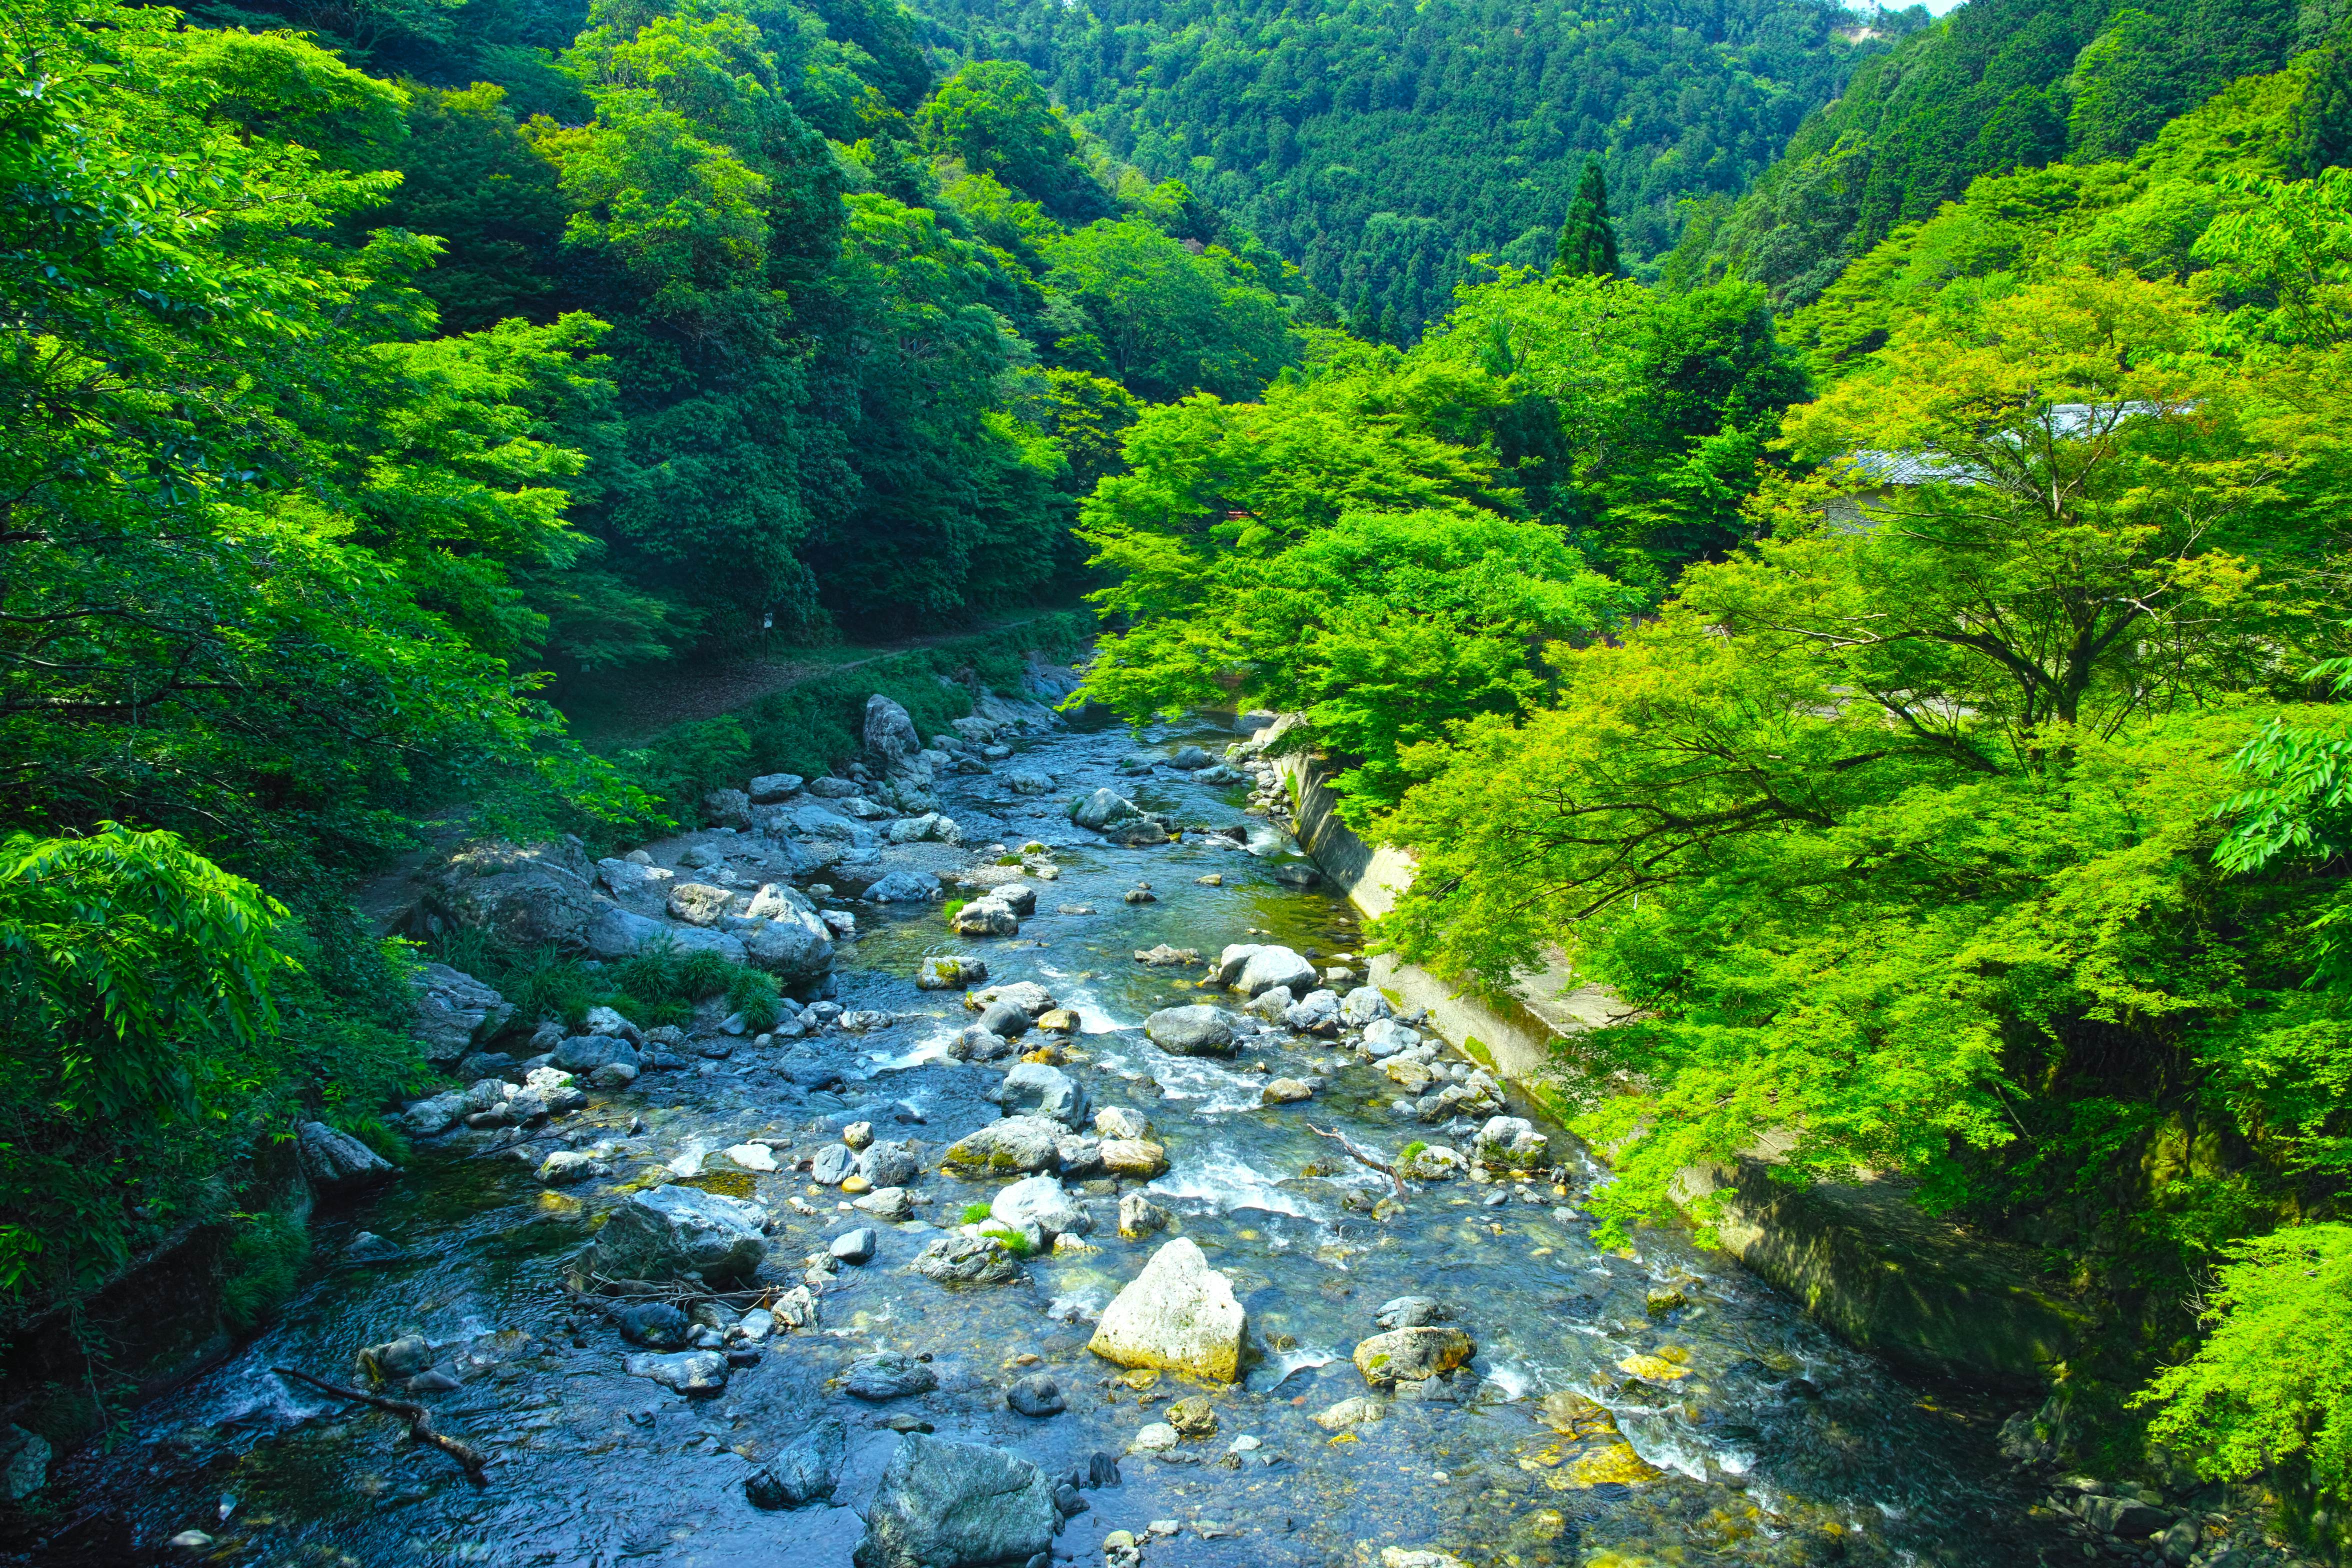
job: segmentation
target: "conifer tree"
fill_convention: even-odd
[[[1568,211],[1559,239],[1554,276],[1566,277],[1589,276],[1615,277],[1620,271],[1617,240],[1610,219],[1604,177],[1598,160],[1587,159],[1577,193]]]

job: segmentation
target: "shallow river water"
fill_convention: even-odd
[[[623,1139],[617,1179],[757,1135],[808,1155],[857,1120],[938,1151],[997,1113],[982,1097],[1004,1068],[944,1060],[937,1043],[971,1020],[958,994],[919,992],[910,976],[925,953],[975,952],[997,981],[1034,979],[1085,1019],[1066,1068],[1100,1104],[1143,1110],[1172,1162],[1148,1191],[1234,1283],[1255,1356],[1241,1386],[1211,1391],[1219,1428],[1165,1460],[1131,1454],[1059,1539],[1055,1555],[1096,1568],[1107,1531],[1176,1524],[1143,1548],[1147,1565],[1376,1564],[1386,1546],[1448,1550],[1472,1564],[1816,1563],[2018,1564],[2081,1555],[2034,1521],[1991,1447],[1991,1412],[1923,1389],[1840,1344],[1728,1261],[1669,1231],[1644,1232],[1632,1258],[1593,1247],[1579,1184],[1431,1184],[1385,1220],[1363,1211],[1388,1185],[1307,1131],[1311,1121],[1391,1153],[1412,1138],[1465,1142],[1399,1116],[1386,1076],[1325,1041],[1276,1037],[1223,1062],[1162,1055],[1137,1027],[1154,1007],[1203,1000],[1199,970],[1145,968],[1136,949],[1275,940],[1332,961],[1362,940],[1349,906],[1325,892],[1290,890],[1269,873],[1296,850],[1241,810],[1244,787],[1205,785],[1166,768],[1127,780],[1113,766],[1136,742],[1117,731],[1030,740],[1011,764],[1052,772],[1055,795],[1017,800],[992,776],[943,780],[948,810],[982,840],[1045,842],[1059,869],[1016,939],[953,941],[937,907],[851,905],[861,929],[838,966],[842,1005],[910,1016],[887,1029],[812,1042],[854,1078],[840,1094],[801,1092],[740,1048],[731,1061],[649,1075],[580,1115]],[[827,1568],[846,1564],[901,1415],[1070,1471],[1097,1450],[1118,1454],[1187,1386],[1136,1389],[1085,1350],[1092,1319],[1166,1237],[1125,1242],[1106,1226],[1081,1250],[1030,1258],[1018,1283],[951,1291],[908,1269],[925,1241],[995,1188],[929,1170],[917,1185],[934,1201],[824,1291],[818,1328],[779,1337],[717,1397],[692,1402],[625,1373],[619,1334],[564,1295],[561,1272],[614,1194],[606,1184],[548,1193],[516,1159],[465,1159],[486,1136],[464,1132],[421,1146],[397,1186],[319,1231],[329,1249],[363,1226],[402,1245],[404,1261],[330,1270],[233,1362],[140,1413],[122,1444],[76,1457],[54,1481],[92,1521],[59,1541],[44,1561]],[[1366,1388],[1349,1358],[1383,1300],[1413,1292],[1444,1300],[1479,1347],[1461,1403],[1396,1402],[1386,1419],[1332,1434],[1310,1417]],[[420,1330],[464,1380],[432,1401],[437,1422],[493,1455],[486,1486],[407,1438],[402,1423],[283,1384],[273,1364],[350,1382],[357,1349]],[[829,1413],[849,1423],[851,1458],[835,1506],[766,1513],[747,1503],[742,1482],[759,1462]],[[1257,826],[1249,850],[1184,837],[1166,847],[1115,849],[1066,823],[1060,804],[1105,782],[1185,825]],[[835,1193],[789,1171],[754,1177],[758,1202],[782,1217],[770,1264],[783,1283],[851,1221]],[[885,1348],[930,1355],[937,1392],[867,1406],[833,1386],[852,1358]],[[1040,1421],[1007,1410],[1005,1386],[1040,1369],[1058,1378],[1070,1410]],[[1307,1103],[1261,1106],[1269,1076],[1317,1083]],[[1234,738],[1203,724],[1153,733],[1152,750]],[[164,1544],[191,1528],[215,1537],[201,1552]],[[1649,1293],[1665,1284],[1686,1303],[1654,1314]],[[1121,901],[1143,879],[1158,902]],[[1606,1407],[1575,1415],[1570,1391]]]

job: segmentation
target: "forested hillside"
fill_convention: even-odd
[[[1853,257],[1961,195],[1974,177],[2064,161],[2088,166],[2131,154],[2169,121],[2242,77],[2277,70],[2297,53],[2326,44],[2341,18],[2333,9],[2286,0],[2162,0],[2138,6],[2097,0],[1975,0],[1859,68],[1839,100],[1809,116],[1781,160],[1728,212],[1704,213],[1687,236],[1682,267],[1695,274],[1703,261],[1767,285],[1777,303],[1805,303],[1819,295]],[[2297,106],[2298,123],[2284,131],[2278,156],[2303,176],[2344,159],[2344,111],[2352,83],[2339,74]]]
[[[1651,265],[1677,243],[1687,203],[1735,199],[1778,154],[1804,117],[1838,95],[1854,67],[1927,18],[1920,9],[1863,22],[1841,6],[1814,0],[1748,0],[1693,5],[1653,0],[1596,7],[1486,3],[1276,5],[1250,0],[1064,5],[1058,0],[921,0],[927,39],[961,58],[1022,59],[1117,153],[1158,177],[1176,178],[1247,225],[1343,309],[1359,336],[1403,342],[1444,310],[1472,254],[1522,265],[1546,265],[1588,157],[1604,169],[1627,262]]]

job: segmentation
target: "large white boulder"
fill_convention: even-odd
[[[1320,974],[1310,962],[1288,947],[1265,945],[1250,955],[1234,984],[1253,998],[1275,987],[1285,989],[1302,998],[1320,986]]]
[[[1123,1366],[1158,1368],[1230,1383],[1238,1381],[1245,1317],[1226,1276],[1210,1268],[1198,1245],[1181,1237],[1163,1245],[1105,1310],[1088,1347],[1094,1353]]]

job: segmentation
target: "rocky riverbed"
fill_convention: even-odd
[[[1360,932],[1267,816],[1228,729],[1076,734],[1031,713],[875,758],[864,779],[753,781],[734,827],[654,844],[593,874],[596,899],[562,915],[616,948],[683,926],[770,963],[799,995],[768,1028],[713,1009],[671,1032],[614,1016],[488,1056],[474,1047],[501,1002],[444,973],[429,987],[471,1086],[411,1112],[417,1150],[403,1172],[351,1171],[355,1206],[320,1228],[335,1261],[276,1325],[226,1365],[137,1414],[120,1445],[77,1455],[54,1479],[87,1521],[56,1538],[48,1562],[765,1565],[1270,1564],[2021,1563],[2158,1556],[2170,1511],[2089,1536],[1996,1450],[1997,1414],[1906,1384],[1678,1233],[1645,1233],[1632,1254],[1596,1247],[1581,1204],[1598,1173],[1475,1063],[1361,984]],[[479,1485],[395,1415],[355,1405],[271,1371],[283,1366],[414,1405],[488,1459]]]

